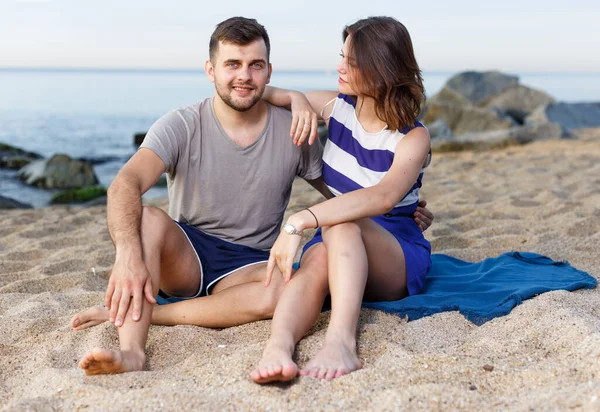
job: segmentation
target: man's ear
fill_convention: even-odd
[[[208,59],[205,63],[205,65],[204,69],[206,74],[208,78],[211,83],[214,83],[215,80],[214,75],[214,67],[211,61],[209,60]]]
[[[270,80],[272,72],[272,65],[270,62],[268,65],[268,73],[267,82],[265,83],[269,84],[270,82]]]

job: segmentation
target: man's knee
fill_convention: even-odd
[[[283,278],[279,271],[275,270],[273,277],[269,286],[265,288],[265,293],[258,307],[259,317],[263,319],[272,319],[275,309],[283,291],[284,286],[283,282]]]
[[[316,284],[320,284],[324,288],[328,290],[328,263],[327,250],[324,243],[318,243],[310,248],[305,254],[301,262],[300,268],[297,272],[295,276],[300,277],[307,277],[310,282]]]
[[[140,228],[142,242],[150,241],[153,243],[163,238],[166,231],[171,220],[167,214],[162,210],[152,206],[143,206],[142,210]]]

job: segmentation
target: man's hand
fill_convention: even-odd
[[[309,144],[312,144],[318,136],[318,119],[317,115],[312,108],[309,102],[303,93],[295,92],[291,100],[292,122],[290,132],[290,137],[292,137],[294,144],[300,146],[309,136]]]
[[[131,301],[133,297],[133,304],[132,319],[138,322],[142,314],[142,300],[145,296],[149,303],[154,304],[156,303],[153,292],[151,276],[142,260],[129,257],[117,258],[111,274],[105,297],[105,305],[109,312],[109,320],[118,327],[122,325],[130,305]]]
[[[428,229],[431,225],[434,219],[434,215],[430,210],[426,208],[427,203],[425,200],[421,200],[418,205],[414,213],[414,219],[417,224],[420,228],[422,232]]]

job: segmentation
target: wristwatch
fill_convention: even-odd
[[[283,229],[286,233],[294,235],[298,235],[302,236],[303,232],[296,229],[292,224],[288,223],[286,223],[283,228]]]

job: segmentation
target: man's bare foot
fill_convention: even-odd
[[[77,314],[73,317],[71,321],[71,325],[73,330],[82,330],[105,322],[109,320],[109,311],[105,307],[101,306],[93,306]]]
[[[285,346],[280,346],[269,342],[264,350],[262,358],[257,367],[251,372],[251,376],[254,382],[259,383],[266,383],[276,381],[289,381],[295,378],[298,373],[298,368],[291,358],[291,350],[286,350]]]
[[[326,339],[325,345],[317,354],[300,372],[300,376],[311,376],[316,378],[329,380],[340,377],[359,369],[362,367],[362,363],[359,359],[355,347],[355,343],[347,343],[337,339]]]
[[[79,363],[79,367],[88,375],[107,374],[112,374],[143,370],[145,363],[145,355],[143,352],[139,353],[132,351],[112,351],[96,348],[84,356]]]

